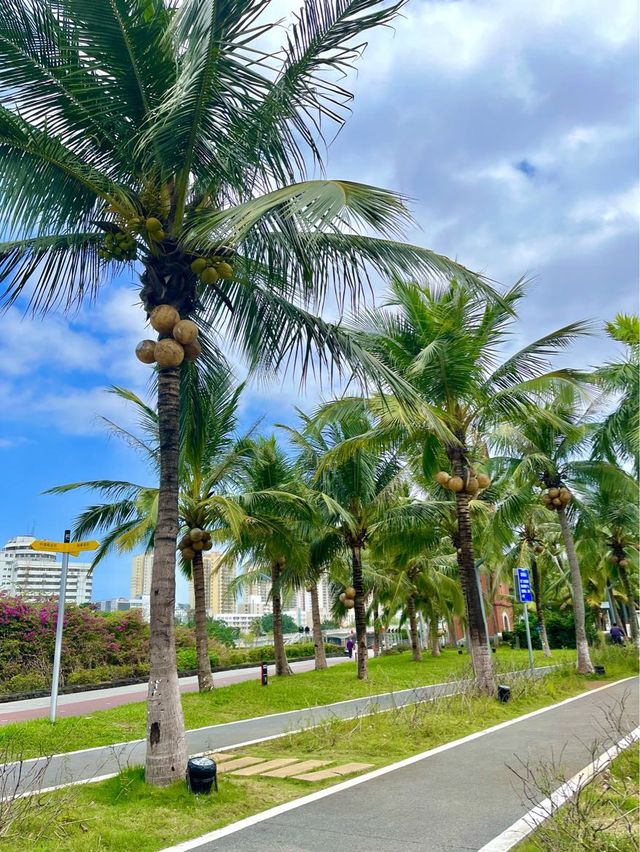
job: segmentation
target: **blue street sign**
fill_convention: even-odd
[[[516,588],[518,595],[518,600],[523,603],[533,602],[533,594],[531,589],[528,569],[522,568],[518,568],[516,572]]]

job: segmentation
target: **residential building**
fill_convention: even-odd
[[[30,600],[41,598],[58,597],[59,591],[62,565],[56,554],[51,552],[32,550],[30,545],[36,539],[32,536],[17,536],[10,539],[0,551],[0,591]],[[83,604],[91,602],[92,585],[91,564],[86,562],[78,562],[73,556],[69,560],[66,585],[65,600],[71,603]]]
[[[107,612],[126,611],[131,608],[131,603],[129,598],[120,597],[114,599],[98,601],[94,603],[100,611]]]
[[[236,596],[231,590],[231,585],[235,577],[235,566],[225,565],[219,565],[222,554],[216,551],[203,552],[203,557],[205,581],[205,604],[208,615],[212,617],[236,612],[237,606]],[[189,604],[192,610],[195,606],[195,599],[192,580],[189,584]]]
[[[130,598],[135,598],[145,595],[149,595],[151,590],[151,582],[153,562],[153,549],[132,558],[132,564],[130,594]]]
[[[237,628],[243,632],[247,631],[258,616],[254,614],[232,611],[234,612],[227,612],[214,615],[213,618],[222,622],[231,627]]]

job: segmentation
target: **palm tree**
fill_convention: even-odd
[[[181,532],[185,533],[194,528],[208,529],[222,522],[233,523],[234,504],[225,498],[225,492],[238,472],[247,448],[247,437],[235,437],[238,403],[243,386],[234,387],[230,373],[223,370],[205,375],[206,383],[199,377],[194,365],[190,365],[181,388],[179,491],[178,508]],[[77,489],[96,491],[110,502],[91,506],[78,517],[73,534],[81,538],[91,533],[106,533],[92,564],[96,565],[113,549],[123,552],[130,551],[143,544],[147,549],[152,547],[158,521],[158,488],[125,482],[100,480],[67,484],[50,489],[49,493],[63,493]],[[191,561],[182,559],[183,572],[193,581],[195,608],[195,628],[199,690],[204,691],[214,687],[209,656],[203,551],[198,549]],[[141,437],[107,420],[110,430],[140,452],[152,471],[157,472],[159,452],[159,425],[157,413],[133,392],[117,387],[111,390],[132,406],[136,414]]]
[[[480,485],[474,473],[472,449],[482,446],[491,425],[536,410],[536,396],[552,382],[571,378],[565,371],[547,372],[549,356],[585,332],[585,325],[577,322],[534,341],[499,364],[498,353],[510,335],[518,305],[527,291],[524,282],[519,282],[499,298],[464,288],[454,281],[445,290],[395,280],[387,303],[380,309],[367,311],[358,323],[356,335],[360,345],[413,388],[422,403],[406,406],[391,395],[371,398],[367,407],[377,415],[377,426],[367,440],[377,442],[393,441],[404,447],[419,447],[422,453],[423,472],[430,479],[441,466],[448,465],[454,477],[457,524],[456,545],[460,581],[463,589],[473,665],[478,688],[493,694],[495,686],[474,553],[470,504]],[[344,400],[338,406],[343,409],[353,403]]]
[[[310,159],[322,166],[320,124],[341,124],[350,95],[338,80],[361,54],[365,32],[392,21],[402,3],[383,7],[381,0],[308,0],[285,33],[283,49],[272,54],[270,37],[281,24],[265,21],[266,0],[229,3],[162,0],[6,0],[0,9],[0,85],[5,95],[0,112],[0,193],[5,241],[0,246],[0,279],[6,286],[0,297],[6,305],[23,298],[35,312],[75,308],[135,262],[141,303],[147,316],[163,305],[152,323],[165,342],[146,341],[139,347],[141,361],[158,360],[159,486],[152,583],[146,779],[161,786],[185,775],[186,749],[174,651],[175,553],[178,530],[179,392],[182,357],[197,357],[200,348],[208,363],[217,360],[222,335],[256,367],[271,371],[296,362],[304,373],[309,363],[376,367],[338,325],[325,323],[314,313],[335,281],[339,304],[351,295],[357,301],[362,276],[373,270],[386,274],[458,275],[474,287],[480,283],[469,272],[442,257],[394,240],[409,217],[402,197],[384,190],[340,180],[306,180],[305,167]],[[195,319],[204,335],[184,349],[170,338],[177,319]],[[375,237],[359,235],[358,228],[377,233]]]
[[[373,526],[383,518],[387,510],[394,502],[401,483],[402,465],[398,456],[391,452],[372,452],[365,449],[352,454],[346,460],[338,461],[334,453],[342,444],[369,432],[373,424],[369,417],[355,414],[336,418],[320,428],[312,418],[298,412],[302,422],[302,430],[287,428],[288,434],[299,452],[298,465],[309,487],[317,492],[326,512],[328,522],[339,531],[344,545],[349,551],[351,563],[351,579],[355,592],[354,607],[357,647],[357,677],[363,680],[367,678],[368,661],[366,599],[363,575],[363,551],[370,543]]]

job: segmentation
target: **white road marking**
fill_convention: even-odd
[[[588,784],[592,781],[595,775],[607,766],[624,750],[640,739],[640,728],[636,728],[631,732],[602,754],[595,760],[554,791],[551,795],[529,811],[521,818],[479,850],[479,852],[507,852],[523,840],[545,821],[553,816],[556,811]]]

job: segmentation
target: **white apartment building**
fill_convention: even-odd
[[[35,540],[33,536],[16,536],[8,541],[0,552],[0,591],[30,600],[41,598],[58,597],[61,572],[61,562],[55,553],[31,550],[30,544]],[[91,602],[92,586],[91,563],[79,562],[70,555],[67,576],[65,600],[71,603],[83,604]]]
[[[221,553],[213,551],[203,552],[203,561],[205,585],[205,603],[207,614],[212,617],[236,612],[237,606],[236,596],[231,589],[231,585],[235,577],[235,565],[220,565]],[[189,604],[192,610],[195,606],[195,599],[192,580],[189,580]]]
[[[150,595],[153,560],[153,549],[143,554],[132,557],[132,564],[130,594],[130,598],[137,598],[144,595]]]

